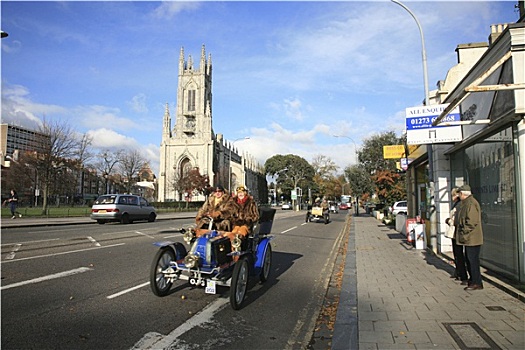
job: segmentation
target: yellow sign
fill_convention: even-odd
[[[383,146],[383,153],[384,159],[397,159],[407,157],[407,155],[405,155],[405,150],[404,145],[386,145],[388,146]],[[409,154],[413,152],[417,149],[418,145],[410,145],[408,146],[409,152]]]

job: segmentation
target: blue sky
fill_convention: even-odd
[[[93,146],[103,149],[138,148],[149,160],[157,173],[165,103],[169,103],[171,115],[175,116],[179,55],[181,47],[198,62],[202,45],[213,58],[213,125],[215,133],[222,133],[227,140],[250,137],[234,144],[239,150],[249,152],[262,164],[274,154],[297,154],[309,161],[321,154],[331,158],[342,170],[355,162],[354,149],[362,144],[362,140],[380,132],[394,131],[400,136],[404,129],[405,108],[420,105],[424,98],[421,41],[416,23],[409,13],[390,1],[263,1],[185,2],[121,1],[91,2],[69,1],[51,2],[1,1],[1,29],[10,35],[1,40],[2,122],[33,128],[40,119],[66,120],[75,130],[93,135]],[[491,24],[512,23],[518,21],[517,1],[416,1],[404,0],[404,4],[414,12],[423,29],[428,63],[429,90],[433,90],[457,61],[455,50],[458,44],[488,41]],[[347,136],[337,139],[334,134]]]

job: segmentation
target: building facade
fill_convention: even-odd
[[[450,208],[450,190],[455,186],[470,184],[474,197],[481,203],[484,238],[480,259],[483,267],[521,283],[525,282],[525,157],[525,25],[522,11],[521,18],[517,23],[492,26],[488,45],[458,45],[458,65],[450,70],[446,81],[438,83],[438,90],[433,93],[433,104],[449,104],[434,124],[438,124],[453,108],[459,108],[461,119],[457,124],[462,128],[462,141],[451,144],[432,144],[408,168],[409,216],[421,215],[426,220],[427,242],[435,235],[437,246],[431,248],[439,252],[450,252],[450,240],[444,236],[446,219]],[[435,211],[435,222],[430,221],[431,211]]]
[[[168,104],[166,107],[163,119],[163,125],[162,138],[160,146],[160,164],[158,180],[158,202],[187,200],[198,201],[204,200],[203,194],[197,194],[188,199],[185,194],[176,190],[176,182],[191,169],[198,169],[200,174],[208,177],[211,186],[221,185],[228,189],[234,190],[236,186],[241,184],[247,187],[256,200],[264,201],[267,196],[267,188],[263,167],[252,157],[247,154],[240,154],[234,144],[242,138],[229,143],[224,139],[222,134],[215,134],[213,130],[212,115],[212,66],[211,55],[206,57],[205,48],[203,44],[198,68],[194,64],[191,54],[186,61],[183,47],[181,48],[178,67],[179,71],[178,78],[176,115],[173,127]]]

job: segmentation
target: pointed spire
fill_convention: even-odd
[[[179,74],[183,74],[182,73],[184,70],[184,49],[185,48],[181,47],[179,59]]]
[[[163,134],[168,137],[171,137],[171,120],[168,103],[166,103],[165,111],[164,116],[163,130]]]
[[[212,59],[211,52],[208,56],[208,61],[206,67],[206,73],[209,77],[211,75],[212,63]]]
[[[205,45],[203,44],[201,50],[201,54],[199,70],[200,68],[203,71],[205,71],[206,64]]]
[[[188,60],[187,69],[189,70],[193,70],[194,66],[193,68],[193,59],[191,55],[188,56]]]

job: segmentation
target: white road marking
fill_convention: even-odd
[[[99,247],[101,246],[100,243],[97,242],[93,237],[89,236],[86,238],[91,241],[93,243],[94,243],[95,246]]]
[[[297,228],[297,226],[295,226],[291,228],[281,232],[281,234],[288,232]]]
[[[149,282],[147,282],[139,285],[125,290],[114,294],[106,297],[108,298],[106,299],[112,299],[114,298],[122,295],[132,291],[143,287],[149,285]]]
[[[220,298],[207,306],[180,326],[172,331],[168,335],[164,336],[156,332],[151,332],[144,335],[142,339],[137,342],[131,349],[139,349],[143,350],[150,349],[168,349],[172,343],[174,343],[178,337],[195,327],[211,321],[214,315],[227,305],[229,301],[228,298]]]
[[[22,245],[23,244],[15,244],[11,250],[7,255],[5,259],[5,260],[9,260],[14,259],[15,256],[17,251],[19,250]]]
[[[60,238],[56,238],[54,239],[38,240],[30,241],[20,242],[20,244],[36,243],[43,242],[51,241],[60,240]],[[0,246],[4,247],[5,246],[9,246],[15,244],[19,244],[17,243],[7,243],[0,245]]]
[[[141,232],[139,231],[135,231],[135,233],[148,237],[153,239],[156,238],[152,236]]]
[[[92,268],[84,267],[79,268],[54,274],[37,278],[30,280],[20,282],[7,285],[1,287],[0,290],[3,290],[22,286],[41,282],[49,280],[54,279],[65,277],[93,270]]]
[[[124,245],[126,244],[124,243],[121,243],[117,244],[100,247],[96,247],[83,249],[64,252],[58,253],[47,254],[43,255],[24,258],[21,258],[13,260],[5,261],[1,261],[0,263],[7,263],[20,261],[24,260],[28,260],[40,258],[49,257],[68,254],[73,253],[95,250],[113,247]]]

